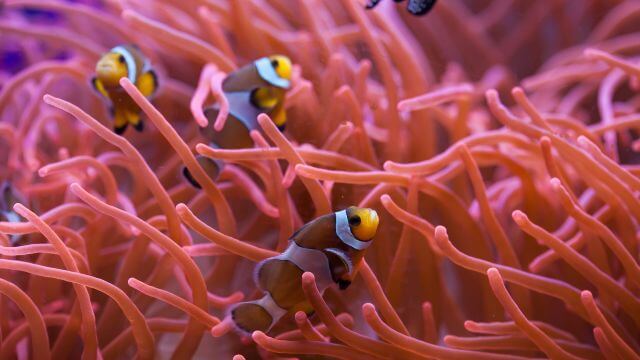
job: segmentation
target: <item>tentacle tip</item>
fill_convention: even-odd
[[[446,227],[439,225],[435,227],[435,235],[441,237],[448,237],[448,235]]]
[[[375,306],[371,303],[365,303],[362,305],[362,309],[363,313],[365,316],[374,314],[376,310],[375,311]]]
[[[524,95],[524,91],[521,87],[517,86],[512,88],[511,93],[513,96],[517,96]]]
[[[303,164],[296,164],[294,167],[296,174],[302,174],[308,167],[307,165]]]
[[[244,300],[245,296],[243,292],[239,291],[236,291],[229,296],[229,300],[231,303],[235,303]]]
[[[590,145],[590,142],[586,136],[583,135],[579,135],[577,139],[578,144],[583,147],[586,147]]]
[[[386,206],[392,202],[392,201],[391,197],[387,194],[384,194],[380,196],[380,200],[383,205]]]
[[[12,208],[13,208],[14,212],[15,211],[21,215],[26,211],[28,210],[24,205],[18,202],[19,203],[15,203]]]
[[[553,189],[556,190],[560,189],[561,185],[561,183],[559,179],[555,177],[554,177],[549,180],[549,181]]]
[[[202,154],[203,151],[209,147],[206,144],[202,143],[197,143],[195,146],[196,151],[201,154]]]
[[[527,215],[521,211],[520,210],[516,210],[512,212],[512,217],[515,222],[519,225],[524,225],[528,219]]]
[[[251,334],[251,338],[256,342],[264,341],[266,338],[267,337],[265,333],[261,331],[255,331]]]
[[[494,268],[496,267],[490,267],[486,272],[486,274],[490,277],[496,277],[500,275],[498,269]]]
[[[246,359],[243,355],[239,354],[237,354],[233,356],[232,360],[246,360]]]
[[[130,287],[135,288],[137,284],[141,283],[136,279],[132,277],[127,280],[127,283]]]
[[[497,90],[492,88],[485,91],[485,97],[487,100],[488,101],[494,100],[498,98],[498,94]]]
[[[189,210],[186,204],[182,203],[178,203],[175,208],[178,214],[179,215],[186,214]]]
[[[593,296],[591,292],[587,290],[583,290],[581,293],[581,298],[583,301],[588,300],[594,299],[593,298]]]
[[[132,85],[131,81],[125,76],[126,77],[121,77],[119,80],[119,84],[123,87],[128,87]]]
[[[309,272],[305,272],[302,276],[302,281],[305,283],[311,283],[315,282],[315,277],[313,273]]]
[[[297,311],[294,316],[296,322],[303,322],[307,320],[307,315],[302,311]]]
[[[54,101],[54,99],[56,98],[49,94],[45,94],[44,96],[43,94],[43,101],[46,103],[51,105]]]
[[[383,169],[387,171],[392,171],[392,170],[395,165],[395,163],[391,161],[385,161],[383,165]]]
[[[223,323],[219,323],[211,328],[210,331],[209,331],[212,337],[217,338],[224,336],[227,332],[228,334],[228,328],[225,326],[221,326],[219,325]]]
[[[257,117],[257,119],[260,125],[264,127],[266,125],[271,121],[270,117],[266,114],[264,113],[260,113]]]
[[[76,182],[72,183],[69,186],[70,191],[76,195],[77,195],[84,190],[80,184]]]
[[[351,89],[350,86],[345,84],[345,85],[340,86],[337,90],[335,90],[334,94],[337,96],[344,96],[342,95]]]
[[[463,322],[465,323],[463,324],[466,329],[469,330],[469,328],[475,326],[477,323],[475,321],[467,320]]]

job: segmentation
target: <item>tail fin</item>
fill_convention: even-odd
[[[231,317],[237,328],[245,332],[250,333],[257,331],[267,332],[281,317],[285,315],[287,311],[281,308],[276,304],[267,292],[261,299],[253,301],[239,303],[231,309]]]

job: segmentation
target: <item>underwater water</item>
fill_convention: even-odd
[[[484,0],[396,1],[342,0],[0,0],[0,359],[525,359],[640,359],[640,94],[640,0]]]

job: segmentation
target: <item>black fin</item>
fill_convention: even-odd
[[[202,189],[201,185],[195,180],[189,170],[185,167],[183,167],[182,173],[186,180],[194,187],[198,189]]]
[[[344,290],[348,288],[351,284],[351,281],[347,280],[340,279],[339,281],[338,279],[338,285],[340,290]]]
[[[381,0],[369,0],[365,7],[367,9],[371,9],[375,7]]]
[[[99,91],[97,87],[97,77],[95,76],[93,76],[90,81],[91,81],[91,84],[94,89],[94,90]]]
[[[427,14],[433,7],[436,3],[436,0],[410,0],[407,6],[407,10],[413,15],[417,16],[421,16]]]
[[[158,77],[156,73],[153,69],[148,70],[148,72],[149,73],[150,73],[153,79],[154,83],[154,89],[153,93],[157,92],[159,84]]]
[[[139,131],[137,132],[142,132],[144,129],[144,122],[141,120],[139,120],[137,124],[134,125],[135,130]]]
[[[114,132],[119,135],[122,135],[125,131],[127,127],[128,124],[126,122],[123,126],[119,127],[114,126]]]
[[[277,127],[280,132],[284,132],[286,127],[286,123],[284,123],[282,124],[277,126]]]

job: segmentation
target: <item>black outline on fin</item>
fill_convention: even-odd
[[[437,0],[408,0],[407,10],[413,15],[417,16],[421,16],[425,15],[430,12],[430,11],[435,5]]]
[[[369,0],[367,4],[365,6],[366,9],[373,9],[376,5],[377,7],[378,3],[382,0]]]
[[[128,124],[129,123],[125,123],[123,126],[119,127],[114,126],[114,132],[119,135],[121,135],[126,131]]]
[[[149,73],[150,73],[153,79],[154,87],[153,91],[152,91],[151,95],[154,95],[157,91],[159,87],[159,83],[157,74],[156,73],[153,69],[151,69],[146,72]]]
[[[144,129],[144,121],[143,123],[142,119],[139,119],[137,124],[133,125],[134,129],[138,131],[138,132],[142,132]]]
[[[202,187],[195,179],[190,172],[186,166],[184,166],[182,171],[184,178],[194,187],[198,189],[202,189]]]
[[[348,288],[351,284],[352,282],[348,280],[339,279],[337,282],[338,285],[340,290],[344,290]]]

